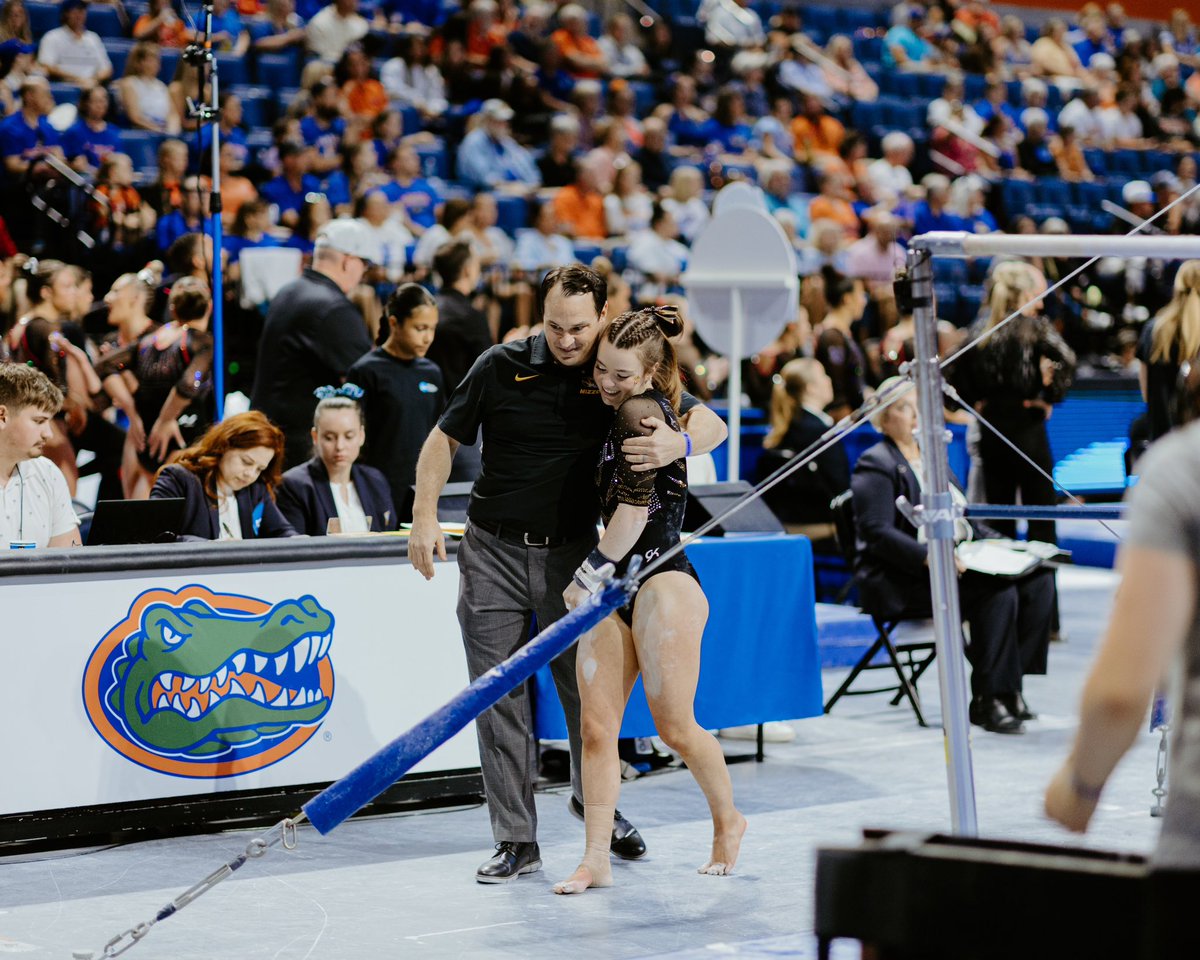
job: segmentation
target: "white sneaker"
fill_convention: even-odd
[[[795,739],[796,733],[789,723],[778,721],[770,721],[763,724],[763,738],[764,742],[778,743],[789,742]],[[720,730],[717,736],[728,739],[757,741],[757,725],[745,725]]]

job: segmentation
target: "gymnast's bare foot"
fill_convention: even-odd
[[[738,812],[736,818],[728,829],[715,830],[710,860],[698,869],[699,874],[717,876],[726,876],[731,874],[739,854],[741,841],[748,825],[746,819]]]
[[[574,894],[581,893],[590,887],[609,887],[613,885],[611,867],[607,864],[603,867],[593,867],[587,864],[581,864],[570,878],[555,884],[553,889],[556,894]]]

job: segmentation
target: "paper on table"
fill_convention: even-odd
[[[968,569],[985,574],[1012,577],[1019,576],[1031,570],[1039,564],[1040,558],[1027,552],[1016,551],[1009,547],[986,540],[961,542],[956,548],[956,555]]]

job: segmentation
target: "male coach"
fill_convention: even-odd
[[[600,448],[613,419],[591,379],[594,348],[608,311],[606,281],[584,266],[572,265],[548,272],[538,292],[545,332],[531,338],[491,348],[475,362],[425,443],[419,459],[409,555],[414,567],[428,579],[434,577],[433,554],[447,558],[437,518],[437,502],[459,445],[471,445],[483,427],[482,471],[473,487],[465,536],[458,550],[460,581],[458,614],[472,680],[504,660],[528,642],[532,616],[542,629],[566,614],[562,596],[576,568],[596,545],[600,503],[594,481]],[[525,684],[477,719],[482,769],[497,853],[475,873],[479,882],[501,883],[541,868],[534,794],[538,766],[529,695]],[[658,420],[643,421],[652,433],[627,441],[623,449],[645,471],[684,458],[689,436],[693,453],[708,452],[725,439],[726,426],[715,414],[685,396],[682,434]],[[574,646],[551,664],[566,717],[571,749],[572,788],[571,812],[582,820],[579,707]],[[617,812],[610,849],[618,856],[634,860],[646,854],[640,834]]]

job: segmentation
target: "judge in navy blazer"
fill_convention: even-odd
[[[327,533],[329,519],[338,516],[328,469],[319,456],[315,456],[307,462],[291,469],[283,475],[278,494],[278,507],[288,522],[299,532],[313,536],[323,536]],[[376,532],[397,530],[398,523],[387,479],[380,471],[367,465],[355,463],[351,466],[350,477],[365,515],[371,518],[371,530]]]
[[[364,518],[370,518],[370,531],[380,532],[398,529],[398,519],[387,479],[381,471],[357,462],[366,438],[364,414],[357,401],[364,393],[356,384],[347,383],[339,387],[322,387],[316,392],[319,399],[311,432],[314,457],[284,473],[279,491],[279,507],[289,523],[299,531],[314,536],[325,536],[331,518],[344,518],[343,530],[365,529]]]
[[[914,506],[921,501],[919,451],[913,434],[918,422],[914,396],[910,393],[871,418],[885,438],[859,456],[851,478],[856,530],[855,576],[864,610],[885,620],[932,617],[927,544],[918,539],[918,531],[895,505],[901,494]],[[1033,718],[1021,694],[1024,675],[1045,673],[1054,595],[1052,573],[1041,568],[1015,579],[969,571],[960,565],[959,590],[962,615],[971,627],[967,655],[972,667],[971,721],[993,732],[1020,733],[1023,720]],[[959,519],[956,523],[958,537],[977,539],[997,535],[984,525]],[[885,380],[881,392],[892,383]]]
[[[185,501],[180,529],[175,532],[181,540],[253,539],[296,536],[296,532],[275,505],[273,493],[279,482],[284,443],[282,433],[259,411],[236,415],[214,425],[195,443],[181,452],[175,462],[162,468],[151,491],[150,498],[181,498]]]

